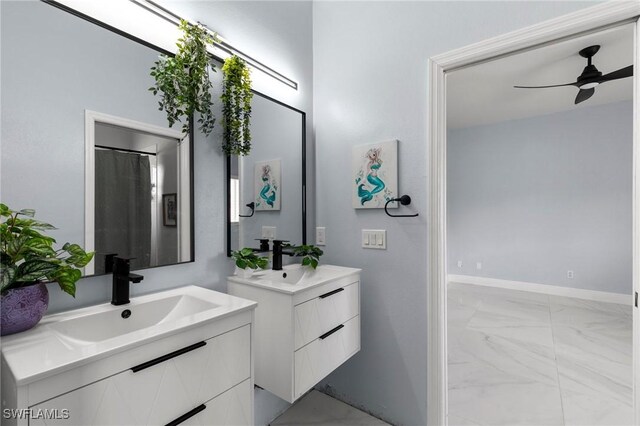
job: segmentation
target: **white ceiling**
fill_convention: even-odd
[[[632,99],[632,78],[616,80],[598,86],[592,98],[576,106],[574,101],[579,89],[575,86],[541,89],[515,89],[513,85],[535,86],[574,82],[588,62],[577,53],[584,47],[600,44],[602,49],[593,57],[593,64],[604,74],[633,64],[633,23],[614,28],[557,43],[452,72],[447,75],[447,115],[449,128],[458,128],[489,124],[515,119],[536,116]]]

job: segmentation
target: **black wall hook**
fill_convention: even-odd
[[[390,213],[387,209],[389,203],[394,202],[398,202],[402,205],[408,205],[412,202],[410,196],[406,195],[402,195],[401,197],[388,200],[385,204],[384,209],[386,214],[391,217],[416,217],[420,214],[417,213],[408,215],[394,215]]]
[[[255,203],[253,202],[251,202],[245,205],[251,209],[251,213],[248,215],[243,215],[239,214],[239,217],[251,217],[254,215],[255,211]]]

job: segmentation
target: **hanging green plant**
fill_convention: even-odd
[[[250,71],[245,61],[234,55],[226,59],[222,68],[223,74],[223,89],[221,97],[222,105],[224,136],[222,148],[225,153],[231,155],[249,155],[251,148],[250,119],[251,115],[251,103],[252,97]]]
[[[215,122],[215,118],[212,111],[213,103],[211,91],[212,85],[209,76],[209,71],[217,72],[207,51],[207,46],[213,46],[215,39],[206,28],[201,25],[193,25],[182,19],[179,28],[184,34],[176,43],[177,49],[175,56],[161,55],[158,60],[151,69],[150,75],[154,77],[156,84],[149,89],[155,95],[160,94],[159,109],[166,112],[170,128],[177,122],[181,122],[183,132],[189,133],[189,119],[195,112],[199,114],[198,123],[203,134],[208,135],[212,132]]]

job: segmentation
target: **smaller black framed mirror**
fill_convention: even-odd
[[[287,240],[296,245],[306,244],[306,113],[300,110],[254,90],[251,121],[252,149],[248,156],[227,156],[227,255],[230,256],[232,251],[245,247],[259,247],[255,240],[262,238]]]

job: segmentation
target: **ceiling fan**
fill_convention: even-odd
[[[595,87],[602,83],[609,81],[630,77],[633,75],[633,65],[628,66],[604,75],[592,64],[592,57],[600,50],[600,45],[594,45],[585,48],[579,51],[580,56],[586,58],[588,62],[581,75],[577,77],[577,81],[572,83],[544,86],[513,86],[516,88],[524,88],[528,89],[561,87],[566,86],[575,86],[580,89],[575,99],[575,104],[578,104],[590,98],[595,92]]]

